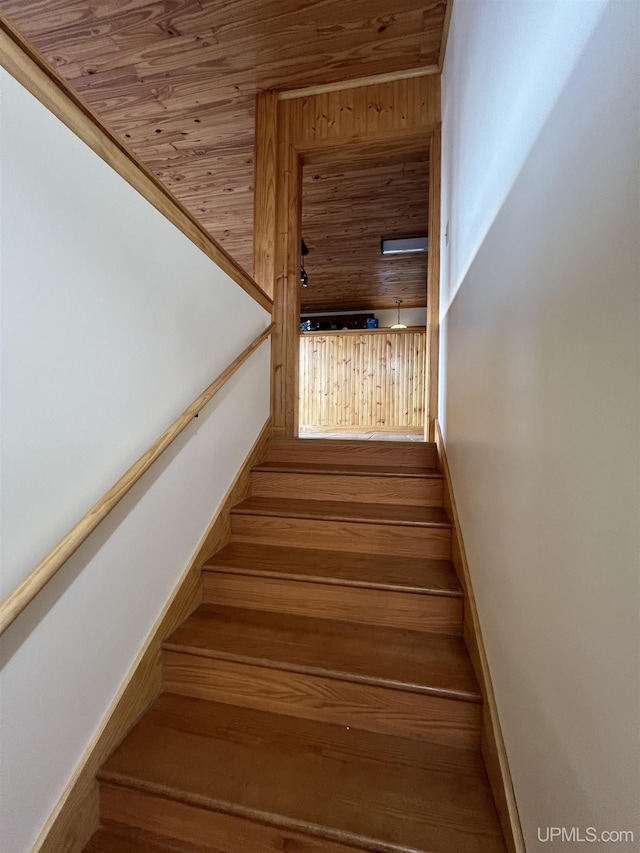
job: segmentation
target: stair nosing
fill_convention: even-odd
[[[482,697],[479,691],[475,692],[395,681],[378,677],[327,669],[318,666],[299,664],[268,658],[263,658],[206,648],[175,643],[165,640],[162,645],[162,650],[212,659],[223,660],[246,665],[255,666],[317,677],[330,679],[407,692],[476,704],[482,704]]]
[[[430,853],[426,847],[422,849],[389,843],[335,828],[300,820],[295,818],[246,806],[227,800],[214,798],[120,773],[102,770],[98,774],[99,781],[113,786],[153,794],[192,806],[210,811],[237,816],[254,822],[291,830],[304,834],[346,844],[373,853]]]
[[[241,515],[255,517],[290,518],[312,520],[393,526],[411,527],[425,529],[435,529],[450,530],[452,526],[451,521],[444,522],[426,521],[414,521],[398,519],[377,519],[362,517],[351,517],[345,514],[338,516],[328,516],[323,513],[297,510],[293,507],[285,511],[281,510],[270,510],[266,508],[256,509],[250,508],[242,508],[242,502],[230,509],[231,515]],[[434,509],[429,506],[425,509]],[[345,501],[346,506],[350,503]]]
[[[202,566],[202,570],[212,573],[232,574],[242,576],[260,577],[304,583],[378,590],[386,592],[397,592],[422,595],[431,595],[455,598],[464,598],[464,592],[460,589],[442,589],[425,587],[405,586],[395,584],[372,581],[362,581],[333,577],[302,575],[295,573],[271,571],[267,570],[232,567],[225,566],[223,562],[215,563],[213,558]]]
[[[266,473],[305,474],[309,476],[326,475],[336,476],[381,477],[386,478],[395,477],[409,479],[427,479],[444,480],[444,474],[436,468],[425,468],[425,471],[421,473],[396,471],[368,471],[360,470],[346,471],[332,469],[330,464],[326,464],[326,470],[309,470],[308,464],[302,463],[293,467],[283,463],[277,463],[263,462],[253,467],[251,472]],[[419,466],[406,466],[410,468]]]

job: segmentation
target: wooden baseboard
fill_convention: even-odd
[[[441,468],[445,476],[444,505],[452,520],[452,560],[465,594],[464,627],[464,637],[483,696],[483,709],[481,745],[487,773],[509,853],[525,853],[525,846],[494,693],[466,555],[444,442],[439,422],[435,420],[435,439]]]
[[[161,689],[161,646],[164,639],[203,601],[201,566],[207,559],[227,542],[230,536],[230,508],[250,493],[250,469],[264,458],[267,442],[271,435],[271,417],[269,417],[249,453],[166,605],[156,622],[107,713],[100,728],[87,748],[64,792],[32,849],[32,853],[80,853],[99,825],[99,806],[96,776],[100,767],[158,695]]]

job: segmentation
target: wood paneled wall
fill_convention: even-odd
[[[403,330],[384,330],[305,333],[300,336],[300,424],[324,427],[361,427],[365,429],[424,427],[425,385],[425,331],[421,329]]]
[[[256,206],[255,237],[257,246],[276,245],[275,256],[268,260],[264,253],[257,279],[266,292],[274,294],[274,319],[277,324],[272,341],[274,430],[276,434],[294,436],[298,431],[298,357],[299,347],[301,204],[303,163],[341,162],[346,158],[368,157],[430,148],[435,136],[439,135],[440,109],[440,78],[438,74],[425,74],[356,88],[281,98],[278,103],[276,158],[268,152],[273,149],[272,134],[263,111],[256,141],[258,164],[255,178],[274,181],[277,195],[276,216],[268,216],[266,204]],[[261,145],[261,134],[268,136],[269,144]],[[429,239],[439,241],[438,228]]]
[[[290,0],[216,2],[200,0],[0,0],[0,11],[9,18],[125,143],[247,272],[251,274],[255,99],[258,92],[344,84],[365,77],[441,68],[442,40],[447,13],[447,0],[387,0],[302,2]]]
[[[281,114],[292,143],[300,150],[313,150],[370,140],[377,141],[419,128],[427,128],[440,120],[440,75],[427,74],[393,81],[281,100],[280,104]]]

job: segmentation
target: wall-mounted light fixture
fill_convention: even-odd
[[[392,239],[381,239],[381,255],[401,254],[421,252],[428,252],[428,236]]]
[[[406,325],[401,323],[400,312],[400,307],[403,301],[402,299],[396,299],[395,301],[397,305],[398,317],[398,322],[390,327],[393,329],[406,329],[407,327]]]
[[[304,258],[308,253],[308,249],[303,239],[301,241],[301,266],[300,281],[303,288],[308,288],[308,275],[305,270],[304,263]]]

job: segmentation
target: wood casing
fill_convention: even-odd
[[[257,245],[273,244],[277,248],[269,270],[267,262],[260,262],[261,285],[269,291],[269,280],[273,283],[275,328],[272,347],[272,408],[275,435],[295,436],[298,429],[300,275],[300,248],[302,217],[302,163],[333,163],[375,156],[396,156],[404,152],[429,151],[430,184],[437,185],[438,191],[429,190],[429,214],[430,240],[439,245],[439,194],[440,76],[432,74],[371,85],[280,100],[277,106],[277,156],[271,156],[272,123],[267,120],[267,101],[257,109],[263,120],[258,128],[257,148],[260,167],[256,172],[276,185],[276,217],[257,216],[254,223]],[[426,303],[431,306],[427,331],[428,372],[427,431],[431,436],[437,413],[437,294],[439,286],[439,255],[434,251],[428,259],[428,276],[426,284]],[[261,187],[260,196],[269,194]],[[263,137],[268,141],[267,145],[260,144]]]

